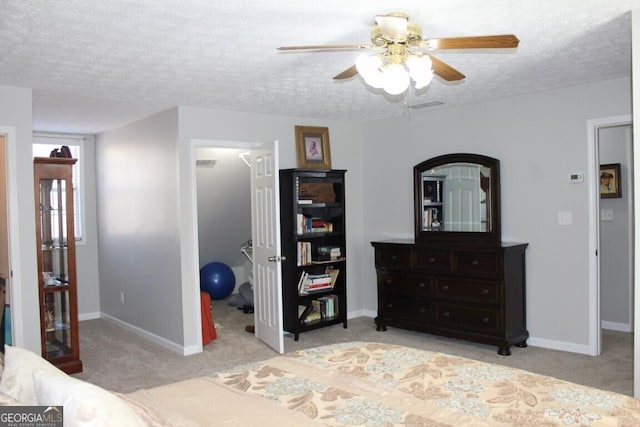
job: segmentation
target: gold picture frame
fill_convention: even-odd
[[[600,198],[621,198],[621,166],[620,162],[615,164],[606,164],[600,165]]]
[[[295,126],[297,161],[299,168],[312,169],[322,169],[326,170],[331,169],[331,160],[328,127]]]

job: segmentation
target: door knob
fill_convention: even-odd
[[[286,260],[286,256],[270,256],[269,258],[268,256],[268,261],[271,262],[278,262]]]

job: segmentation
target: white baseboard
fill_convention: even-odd
[[[582,354],[590,355],[589,346],[580,344],[552,340],[532,337],[527,340],[528,345],[550,349],[570,352]]]
[[[123,321],[107,314],[102,313],[100,317],[104,319],[112,322],[125,329],[176,353],[186,356],[202,352],[202,345],[197,345],[186,347],[179,345],[164,338]]]
[[[632,325],[624,323],[611,322],[607,321],[601,321],[601,325],[602,329],[604,329],[623,332],[633,332],[633,330]]]
[[[377,311],[373,310],[358,310],[356,311],[349,311],[347,315],[347,319],[353,319],[359,317],[366,317],[375,318],[377,315]]]
[[[78,315],[78,319],[79,321],[92,320],[101,318],[101,313],[99,312],[93,312],[91,313],[79,313]]]

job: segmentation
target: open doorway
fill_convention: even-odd
[[[633,330],[633,219],[633,148],[631,116],[621,116],[588,121],[589,187],[590,214],[589,227],[590,255],[589,260],[590,301],[589,354],[596,356],[602,353],[603,339],[603,330],[631,334]],[[601,165],[611,165],[620,171],[617,177],[620,192],[611,197],[601,197]]]
[[[281,283],[280,264],[282,260],[280,250],[278,165],[278,141],[264,143],[192,139],[186,159],[185,170],[189,170],[190,179],[184,182],[182,206],[185,230],[183,234],[183,264],[182,277],[183,283],[193,283],[194,287],[183,287],[183,310],[186,328],[187,340],[191,343],[184,353],[189,354],[202,351],[202,337],[199,332],[203,321],[199,281],[200,260],[199,255],[197,180],[197,149],[206,147],[243,149],[250,153],[249,162],[250,187],[246,189],[247,196],[251,203],[251,225],[247,231],[251,232],[253,264],[255,308],[252,318],[255,322],[255,337],[280,353],[283,352],[282,334]],[[230,187],[233,183],[220,179],[226,191],[245,192],[244,188],[237,190]],[[242,255],[237,242],[222,242],[221,244],[238,250],[238,256]]]
[[[633,250],[632,234],[633,226],[633,194],[631,190],[633,171],[631,147],[631,123],[599,127],[596,134],[600,165],[612,165],[615,172],[620,171],[619,177],[609,177],[609,170],[601,170],[600,175],[601,181],[613,181],[612,186],[619,181],[620,186],[616,190],[615,194],[608,194],[600,199],[600,290],[601,324],[603,329],[631,333],[633,329],[633,294],[632,290]]]
[[[233,284],[226,284],[224,288],[213,293],[213,304],[221,309],[225,309],[229,306],[242,311],[246,316],[226,316],[224,320],[239,323],[230,326],[237,329],[253,324],[253,289],[252,264],[247,255],[252,233],[251,210],[251,179],[250,168],[247,158],[248,152],[247,148],[234,148],[212,145],[196,147],[196,181],[198,248],[199,268],[221,263],[230,268],[233,273]],[[214,322],[217,315],[214,311]]]

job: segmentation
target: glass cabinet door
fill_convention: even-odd
[[[36,224],[38,252],[41,334],[42,332],[42,355],[61,369],[69,373],[81,372],[82,366],[79,356],[75,262],[75,239],[73,231],[73,190],[71,176],[71,169],[74,159],[44,158],[35,158]]]
[[[69,293],[68,289],[69,277],[66,216],[66,180],[42,178],[39,183],[40,195],[40,216],[42,268],[44,325],[44,352],[47,358],[55,358],[71,354],[72,347],[70,330],[69,301]]]
[[[45,292],[44,297],[44,320],[45,342],[45,355],[47,359],[53,359],[72,354],[72,346],[70,328],[69,295],[69,291],[59,291]]]

